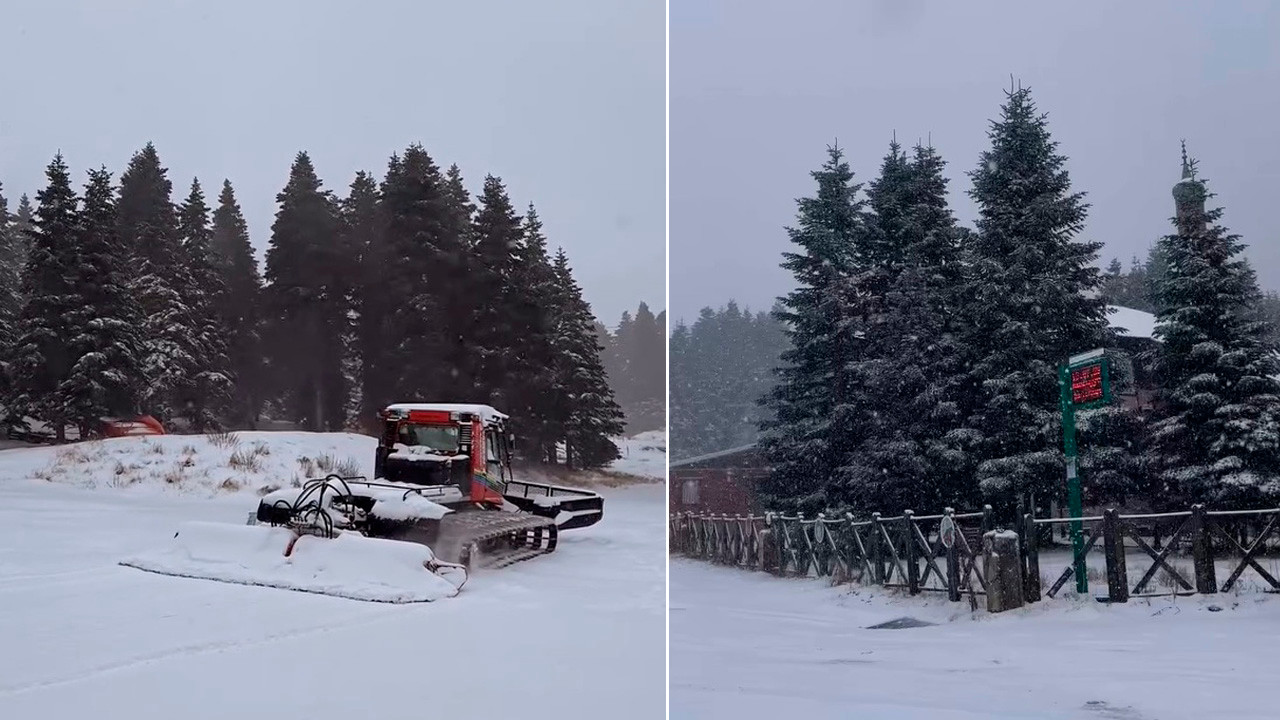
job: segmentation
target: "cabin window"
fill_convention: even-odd
[[[699,503],[699,480],[686,480],[682,482],[681,491],[681,502],[685,505],[695,505]]]

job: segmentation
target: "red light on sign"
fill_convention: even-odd
[[[1079,405],[1097,401],[1104,399],[1104,391],[1102,366],[1100,363],[1077,368],[1071,370],[1072,404]]]

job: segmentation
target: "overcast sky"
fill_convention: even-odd
[[[559,0],[544,3],[508,2],[162,0],[109,2],[44,0],[7,4],[0,12],[0,181],[13,206],[22,192],[35,196],[50,158],[61,148],[80,188],[87,169],[105,164],[118,177],[133,151],[154,140],[180,200],[195,175],[213,197],[225,176],[235,185],[257,247],[265,248],[279,193],[296,151],[308,150],[326,186],[342,194],[359,168],[383,175],[389,155],[419,141],[443,168],[456,161],[474,193],[488,172],[503,177],[518,208],[535,201],[553,248],[563,244],[592,308],[611,327],[623,311],[645,299],[657,313],[665,304],[665,7],[655,0]]]
[[[1171,227],[1172,185],[1180,175],[1179,140],[1185,138],[1232,230],[1242,235],[1263,287],[1280,290],[1280,146],[1276,133],[1280,110],[1280,4],[1268,2],[1030,2],[882,0],[794,0],[789,2],[685,0],[671,5],[670,213],[670,291],[673,319],[695,320],[699,308],[732,299],[765,310],[793,284],[777,263],[789,245],[783,228],[795,219],[795,199],[813,192],[810,173],[825,160],[825,147],[837,137],[860,181],[872,180],[894,132],[907,146],[929,135],[948,165],[952,203],[963,223],[973,225],[968,180],[1013,75],[1029,88],[1068,161],[1073,183],[1092,205],[1085,236],[1105,243],[1104,259],[1141,255]]]

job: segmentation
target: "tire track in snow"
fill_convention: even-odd
[[[62,677],[33,681],[7,686],[0,686],[0,698],[91,680],[103,675],[123,671],[176,657],[195,657],[227,651],[272,644],[276,642],[374,624],[385,620],[401,618],[400,608],[381,608],[350,618],[344,618],[340,625],[335,625],[331,622],[316,624],[279,632],[255,639],[231,641],[214,641],[181,646],[98,666]]]

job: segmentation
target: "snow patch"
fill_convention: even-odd
[[[667,434],[665,430],[643,432],[631,437],[615,438],[614,442],[618,445],[621,457],[613,462],[608,468],[613,471],[643,477],[663,480],[667,479]]]

